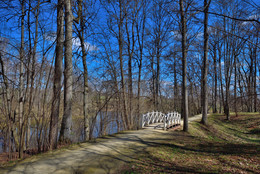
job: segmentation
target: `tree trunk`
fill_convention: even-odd
[[[217,58],[216,45],[214,45],[213,52],[214,50],[214,55],[213,59],[214,65],[214,102],[213,113],[217,113],[217,85],[218,81],[217,77],[218,79],[217,74]]]
[[[123,16],[122,1],[119,2],[120,10],[120,15],[118,27],[119,31],[119,41],[118,39],[119,47],[119,53],[120,65],[121,79],[121,83],[123,99],[123,112],[125,120],[125,122],[124,124],[126,129],[130,129],[129,121],[128,116],[127,107],[126,98],[124,77],[123,60],[123,38],[122,34]]]
[[[141,87],[141,79],[142,71],[143,55],[143,50],[145,29],[146,15],[145,9],[143,9],[143,17],[141,33],[141,37],[140,38],[140,33],[138,29],[138,21],[136,26],[137,28],[137,36],[139,47],[140,54],[139,57],[138,74],[138,92],[137,101],[138,99],[137,107],[138,123],[138,124],[137,128],[139,129],[143,128],[141,126],[141,120],[142,118],[140,114],[140,103]]]
[[[181,16],[181,25],[182,43],[182,107],[183,105],[182,114],[184,121],[184,125],[183,129],[184,131],[188,131],[188,100],[187,81],[187,59],[186,61],[187,55],[187,28],[187,24],[184,12],[183,0],[181,0],[179,1]]]
[[[157,109],[156,108],[156,94],[155,90],[156,92],[155,87],[155,78],[154,63],[154,55],[152,55],[151,62],[152,77],[152,82],[151,86],[152,90],[151,88],[152,94],[153,100],[152,98],[153,104],[153,110]]]
[[[12,151],[11,146],[12,148],[12,144],[11,137],[12,139],[11,130],[12,126],[11,111],[11,101],[9,89],[8,80],[5,72],[4,61],[2,59],[2,54],[0,50],[0,56],[1,72],[3,80],[5,87],[5,94],[3,96],[7,99],[5,99],[7,103],[6,107],[7,113],[6,117],[7,129],[8,146],[8,157],[10,161],[11,159]]]
[[[84,76],[83,74],[84,80],[84,94],[83,105],[84,123],[84,141],[88,141],[89,139],[89,125],[88,108],[88,101],[89,95],[88,97],[89,92],[88,83],[88,71],[86,58],[87,54],[84,42],[84,29],[85,25],[83,13],[82,8],[83,8],[82,1],[83,0],[79,0],[79,6],[80,24],[80,31],[79,36],[81,44],[82,55],[82,59],[84,71]]]
[[[237,57],[238,56],[234,55],[234,59],[235,69],[234,76],[235,74],[234,85],[234,106],[236,118],[238,116],[237,105]]]
[[[158,112],[159,106],[159,98],[160,82],[160,42],[159,44],[160,40],[161,39],[157,39],[156,42],[156,60],[157,58],[156,62],[157,60],[156,69],[156,75],[155,90],[155,107]]]
[[[65,45],[65,59],[64,80],[64,112],[62,120],[60,135],[60,141],[71,142],[72,119],[72,87],[73,83],[72,74],[73,70],[72,61],[72,28],[73,18],[71,6],[71,1],[69,0],[65,0]]]
[[[24,63],[23,65],[24,57],[24,25],[25,7],[25,1],[23,0],[21,2],[22,9],[21,26],[21,40],[20,57],[20,73],[19,82],[20,80],[19,89],[19,135],[19,149],[18,147],[19,154],[19,158],[23,158],[23,155],[24,141],[22,137],[23,131],[23,123],[22,125],[23,119],[23,111],[24,105],[23,107],[24,97]]]
[[[49,134],[49,141],[50,147],[49,145],[50,150],[58,148],[57,147],[58,130],[59,112],[60,105],[61,89],[62,68],[63,54],[63,48],[64,34],[63,29],[64,31],[63,22],[63,0],[59,0],[58,2],[57,11],[57,40],[55,54],[56,52],[55,65],[54,73],[53,98],[51,112],[51,116]]]
[[[132,115],[132,111],[133,95],[133,88],[132,71],[132,61],[134,50],[135,39],[134,30],[135,20],[133,17],[132,22],[131,28],[132,34],[132,44],[131,42],[129,30],[128,25],[128,17],[126,14],[126,20],[125,24],[127,37],[128,44],[127,42],[128,58],[128,81],[129,105],[128,104],[129,110],[129,115],[130,115],[129,119],[130,129],[134,128],[133,127],[133,119],[134,119]],[[126,11],[125,13],[127,13]],[[135,12],[135,9],[134,10]]]
[[[257,48],[259,47],[255,46],[254,49],[254,54],[253,52],[254,58],[254,112],[257,112]],[[256,39],[257,37],[256,44],[257,46],[258,42],[259,36],[258,38],[259,32],[257,32]]]
[[[206,125],[207,123],[207,117],[208,101],[207,86],[207,82],[208,64],[208,42],[209,38],[208,29],[208,10],[210,2],[210,0],[208,3],[208,0],[204,0],[204,36],[204,54],[203,61],[202,78],[202,96],[201,94],[202,100],[202,118],[201,122]]]
[[[177,61],[176,56],[174,53],[174,62],[173,66],[174,70],[173,69],[174,73],[173,71],[174,75],[174,105],[173,103],[174,107],[174,110],[177,111],[178,111],[179,107],[178,109],[178,95],[179,97],[178,93],[177,78],[176,62]]]

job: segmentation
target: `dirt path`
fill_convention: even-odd
[[[201,119],[202,118],[202,114],[198,114],[200,115],[196,115],[194,116],[189,118],[189,122],[190,122]]]
[[[20,162],[12,167],[0,169],[0,173],[10,173],[14,174],[27,173],[39,174],[46,173],[63,173],[61,174],[70,173],[115,173],[119,166],[130,161],[139,153],[145,151],[146,148],[153,145],[160,144],[160,142],[171,138],[171,131],[164,131],[160,129],[153,129],[151,125],[150,127],[142,130],[136,131],[127,131],[117,135],[111,136],[104,138],[99,138],[96,143],[82,143],[71,148],[72,149],[61,150],[31,157]],[[201,118],[201,116],[196,116],[189,119],[192,121]]]

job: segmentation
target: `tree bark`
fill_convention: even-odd
[[[22,9],[21,26],[21,39],[20,56],[20,67],[19,86],[19,135],[19,145],[18,149],[19,153],[19,158],[23,158],[23,154],[24,142],[22,137],[23,131],[23,123],[22,125],[23,119],[23,111],[24,105],[23,107],[24,97],[24,61],[24,25],[25,7],[25,0],[22,0],[21,3]]]
[[[131,130],[133,128],[134,120],[132,113],[133,103],[133,89],[132,64],[133,54],[135,50],[134,51],[135,41],[135,34],[134,30],[135,22],[135,17],[136,2],[134,8],[132,20],[131,27],[131,38],[130,36],[128,24],[128,15],[126,15],[126,20],[125,24],[127,37],[128,44],[127,42],[128,58],[128,81],[129,105],[128,104],[129,109],[129,113],[130,117],[129,118],[130,126]],[[127,14],[126,10],[125,8],[125,13]]]
[[[216,45],[214,45],[213,51],[214,51],[213,55],[214,69],[214,104],[213,113],[217,113],[217,87],[218,83],[217,68],[217,54]]]
[[[11,101],[9,87],[8,83],[7,74],[5,72],[5,67],[4,62],[2,58],[2,54],[0,50],[0,56],[1,72],[3,80],[5,87],[5,94],[3,95],[6,100],[6,108],[7,112],[6,117],[6,122],[8,126],[7,127],[8,146],[8,157],[10,161],[12,156],[12,151],[11,146],[12,148],[12,142],[11,140],[12,136],[11,131],[12,126],[11,109]]]
[[[121,79],[121,83],[123,99],[123,112],[125,120],[125,122],[124,124],[126,129],[130,129],[129,120],[128,116],[126,99],[125,86],[124,74],[123,63],[123,38],[122,34],[123,18],[123,12],[122,1],[119,2],[120,10],[120,14],[118,26],[119,32],[119,37],[118,41],[119,47],[119,51],[120,67]]]
[[[82,59],[84,71],[84,76],[83,74],[84,80],[84,94],[83,105],[84,123],[84,141],[88,141],[89,139],[89,125],[88,108],[89,91],[88,84],[88,69],[86,59],[87,53],[84,42],[84,29],[85,25],[83,13],[83,7],[82,0],[79,0],[79,7],[80,23],[80,31],[79,36],[81,44],[82,55]]]
[[[65,59],[64,80],[64,112],[62,120],[60,135],[60,141],[71,142],[72,119],[72,83],[73,85],[72,73],[73,69],[72,64],[72,28],[73,18],[71,6],[71,2],[70,0],[66,0],[64,1],[65,7],[65,45]]]
[[[51,112],[50,128],[49,133],[49,141],[50,147],[49,145],[50,150],[58,148],[57,147],[58,130],[59,112],[60,107],[61,87],[62,70],[63,52],[63,46],[64,36],[63,17],[63,1],[65,0],[58,0],[57,13],[57,40],[55,53],[56,55],[55,62],[54,77],[53,94],[53,98]]]
[[[204,0],[204,54],[203,61],[202,78],[202,96],[201,94],[202,100],[202,118],[201,122],[206,125],[207,123],[207,116],[208,102],[207,85],[208,64],[208,42],[209,38],[208,29],[208,12],[210,1],[208,3],[208,0]]]
[[[174,110],[177,111],[178,111],[179,107],[178,109],[178,95],[179,97],[178,93],[177,78],[176,62],[177,61],[176,56],[174,53],[174,62],[173,66],[174,70],[173,69],[174,77],[174,104],[173,104],[174,106]]]
[[[238,116],[237,105],[237,57],[238,56],[234,55],[234,59],[235,69],[234,76],[235,74],[234,85],[234,106],[236,118]]]
[[[140,53],[139,57],[138,74],[138,88],[137,101],[138,99],[137,108],[138,120],[138,124],[137,128],[140,129],[141,129],[141,118],[142,120],[140,113],[140,103],[141,87],[141,79],[142,71],[143,55],[144,38],[145,31],[146,15],[145,8],[143,5],[143,17],[141,29],[141,38],[140,36],[140,32],[138,28],[138,21],[136,26],[137,30],[137,36],[139,48],[139,53]]]
[[[184,131],[188,131],[188,100],[187,81],[187,59],[187,25],[186,18],[184,13],[184,9],[183,0],[179,0],[180,9],[181,15],[181,25],[182,43],[182,104],[183,108],[182,111],[182,115],[184,120],[183,129]]]

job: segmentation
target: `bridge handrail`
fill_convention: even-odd
[[[165,130],[170,127],[174,125],[180,125],[181,121],[181,115],[177,112],[170,112],[166,114],[165,114],[161,112],[156,111],[152,111],[145,114],[143,114],[142,119],[142,127],[147,126],[150,124],[157,123],[164,123],[164,130]]]

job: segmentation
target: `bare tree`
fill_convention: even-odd
[[[63,0],[59,0],[58,2],[57,9],[57,40],[55,53],[56,53],[55,63],[53,87],[53,98],[51,112],[51,116],[49,134],[49,139],[50,149],[56,149],[57,147],[58,129],[60,104],[61,90],[62,67],[63,55],[63,48],[64,34],[63,30],[64,30],[63,17],[64,19],[63,12],[63,6],[64,8]]]
[[[202,77],[202,92],[201,96],[202,106],[202,119],[201,121],[203,124],[207,124],[207,120],[208,102],[207,84],[208,65],[208,42],[209,38],[208,29],[208,11],[210,3],[211,0],[204,0],[204,55],[203,60]]]
[[[24,143],[23,132],[23,123],[22,125],[23,120],[24,96],[24,59],[24,25],[25,7],[25,0],[22,0],[20,1],[22,10],[21,25],[21,39],[20,56],[20,74],[19,83],[20,81],[19,88],[19,126],[19,134],[20,132],[19,139],[19,158],[23,158],[23,151]]]
[[[127,102],[126,95],[124,75],[123,62],[123,28],[124,12],[123,14],[124,1],[119,1],[119,14],[118,29],[119,31],[118,36],[119,34],[118,38],[119,54],[120,64],[121,82],[122,93],[123,97],[123,111],[125,122],[125,128],[129,129],[130,128],[129,117],[127,110]]]
[[[184,131],[188,131],[188,100],[187,81],[187,74],[186,76],[187,70],[187,32],[187,24],[184,9],[183,0],[179,0],[180,11],[181,19],[181,26],[182,44],[182,108],[182,114],[184,121],[184,125],[183,129]]]
[[[71,140],[72,119],[72,86],[73,82],[72,75],[73,68],[72,63],[72,32],[73,16],[71,6],[71,1],[69,0],[64,0],[65,10],[65,59],[64,80],[64,112],[62,120],[61,128],[60,133],[60,141],[70,142]]]
[[[79,0],[78,3],[78,13],[80,20],[80,28],[78,31],[78,35],[80,39],[82,55],[82,59],[84,72],[83,74],[84,82],[84,90],[83,95],[84,93],[83,101],[83,105],[84,123],[84,139],[85,141],[89,140],[89,125],[88,106],[89,95],[88,78],[88,71],[86,55],[87,57],[87,51],[85,45],[84,33],[85,29],[85,24],[86,24],[84,19],[85,17],[83,14],[83,7],[82,0]]]

